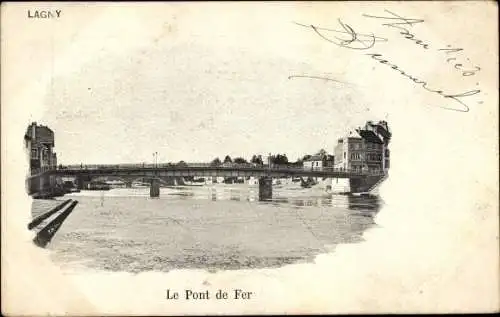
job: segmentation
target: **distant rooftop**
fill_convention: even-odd
[[[309,158],[304,161],[322,161],[323,159],[323,157],[321,155],[317,154],[315,155],[313,155]]]
[[[350,138],[352,138],[361,139],[361,138],[359,134],[356,130],[350,130],[346,133],[345,137]]]
[[[391,138],[391,133],[388,125],[386,121],[381,121],[375,122],[371,121],[367,121],[364,127],[357,128],[358,133],[365,139],[371,142],[380,143],[388,142]]]
[[[54,132],[48,127],[44,125],[39,125],[35,122],[32,122],[27,128],[27,129],[25,133],[24,138],[28,140],[33,138],[33,130],[34,128],[34,132],[35,140],[45,142],[52,143],[50,144],[54,145]]]
[[[319,154],[314,154],[316,155],[313,155],[309,158],[304,161],[317,161],[328,160],[332,160],[334,156],[329,154],[327,154],[323,156]]]

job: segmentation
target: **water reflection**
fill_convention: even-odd
[[[74,212],[61,228],[50,246],[54,261],[62,265],[71,267],[78,265],[88,268],[103,270],[138,272],[152,270],[166,271],[176,268],[200,268],[208,270],[277,267],[290,263],[310,261],[318,254],[333,251],[338,244],[360,242],[364,231],[374,225],[374,216],[378,211],[381,201],[376,197],[333,195],[320,189],[280,186],[273,187],[273,199],[263,202],[258,201],[258,187],[241,184],[173,187],[161,189],[160,199],[149,199],[149,189],[126,189],[112,190],[104,193],[104,203],[100,204],[101,192],[78,192],[78,212]],[[38,208],[35,200],[34,209]]]
[[[235,189],[230,189],[230,200],[236,201],[240,201],[241,200],[243,195],[242,191],[239,191]]]
[[[377,211],[380,207],[380,198],[377,196],[368,196],[364,195],[364,196],[349,195],[345,197],[347,197],[348,207],[349,209],[354,210],[372,210]]]

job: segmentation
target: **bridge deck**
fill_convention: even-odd
[[[169,165],[165,166],[137,165],[88,165],[86,166],[61,166],[55,169],[50,169],[29,177],[33,178],[45,175],[74,176],[85,175],[93,177],[98,176],[149,176],[166,177],[185,176],[246,177],[250,176],[259,177],[265,176],[276,177],[291,177],[289,176],[318,177],[351,178],[370,176],[382,176],[385,174],[381,171],[346,170],[333,168],[307,169],[300,167],[282,167],[276,166],[272,167],[250,166],[213,166],[207,165],[199,166],[185,166]]]

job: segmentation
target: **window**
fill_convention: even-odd
[[[345,154],[343,156],[345,160],[346,157],[346,152],[342,153]]]
[[[34,148],[36,149],[32,149],[31,152],[31,158],[34,159],[38,159],[38,149]]]
[[[352,160],[361,160],[362,158],[362,157],[361,153],[351,153],[350,158]]]

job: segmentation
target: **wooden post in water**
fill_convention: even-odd
[[[159,197],[160,193],[160,185],[158,180],[157,179],[153,179],[151,180],[150,191],[150,197],[154,198],[155,197]]]

